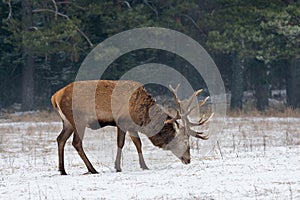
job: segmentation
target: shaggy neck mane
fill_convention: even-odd
[[[148,137],[153,144],[154,145],[160,148],[162,148],[170,142],[174,138],[176,133],[174,128],[173,125],[174,124],[169,123],[167,124],[165,124],[161,130],[156,134],[154,136]],[[171,117],[169,115],[167,119],[171,119]]]
[[[176,133],[172,123],[162,124],[167,119],[172,119],[172,117],[166,114],[161,108],[161,107],[155,104],[155,100],[145,91],[144,87],[137,89],[131,97],[130,106],[130,113],[134,114],[130,116],[136,124],[142,127],[139,131],[145,134],[155,146],[162,148],[170,142],[175,137]],[[158,134],[152,135],[148,134],[156,130]],[[157,128],[163,126],[161,129]],[[152,127],[150,131],[149,127]],[[148,127],[146,126],[151,125]]]

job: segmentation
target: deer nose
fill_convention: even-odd
[[[187,163],[188,165],[191,161],[190,157],[189,159],[188,157],[186,165]]]
[[[181,159],[182,163],[185,164],[189,164],[190,162],[190,158],[188,158],[184,156],[182,156]]]

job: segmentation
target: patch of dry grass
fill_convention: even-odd
[[[249,107],[242,110],[229,111],[231,110],[229,108],[227,114],[227,115],[231,117],[300,117],[300,109],[282,108],[281,109],[277,108],[269,108],[268,110],[264,111],[258,111],[255,107],[249,108]]]
[[[25,112],[7,113],[2,116],[1,115],[1,119],[6,120],[4,121],[18,122],[22,121],[27,122],[43,122],[48,121],[46,122],[53,121],[60,121],[60,119],[57,113],[53,111],[49,111],[43,110],[45,111],[27,112]]]

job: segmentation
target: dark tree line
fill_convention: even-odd
[[[131,0],[127,1],[113,0],[98,1],[94,0],[79,1],[65,0],[4,0],[0,7],[1,24],[0,31],[0,90],[1,94],[0,103],[0,108],[4,108],[14,103],[21,103],[23,110],[28,110],[48,107],[50,96],[58,89],[68,83],[73,81],[80,64],[93,47],[107,38],[122,31],[138,27],[155,26],[173,29],[184,33],[196,40],[209,51],[216,63],[224,80],[227,91],[231,93],[230,109],[243,109],[243,91],[248,90],[254,91],[257,109],[262,111],[268,109],[271,90],[286,90],[286,105],[295,108],[300,108],[300,47],[300,2],[296,0],[198,0],[187,1],[181,0],[150,1],[144,0]],[[190,80],[195,83],[195,87],[203,87],[204,83],[199,76],[194,76],[193,69],[188,63],[179,57],[167,52],[150,49],[132,52],[122,57],[111,65],[103,77],[109,79],[117,79],[132,67],[149,62],[157,62],[172,66],[183,74]]]

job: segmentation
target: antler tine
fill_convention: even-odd
[[[197,123],[191,122],[189,120],[189,124],[192,125],[197,126],[202,125],[206,123],[213,117],[214,113],[211,113],[211,114],[207,119],[203,120],[205,118],[205,114],[203,115],[202,116]]]
[[[176,116],[171,119],[165,121],[164,124],[174,123],[177,119],[181,119],[181,117],[178,110],[176,113]]]
[[[180,101],[177,94],[180,84],[179,83],[175,89],[174,89],[170,83],[169,88],[171,91],[173,95],[175,103],[176,103],[180,113],[181,110]]]
[[[191,135],[197,138],[199,138],[205,140],[209,139],[209,135],[204,135],[204,133],[202,132],[195,132],[195,134]]]
[[[170,123],[174,123],[177,119],[181,119],[180,111],[181,113],[180,101],[177,95],[177,93],[180,85],[179,83],[175,89],[174,89],[170,83],[169,88],[171,91],[173,95],[175,103],[177,104],[178,109],[176,109],[176,116],[171,119],[165,121],[164,123],[166,124]]]
[[[200,132],[194,131],[191,129],[190,128],[190,133],[189,133],[191,136],[205,140],[209,139],[209,135],[205,135],[204,132]],[[189,122],[190,125],[202,125],[209,121],[213,116],[214,114],[213,112],[207,119],[203,120],[203,119],[205,116],[204,114],[200,119],[198,123]]]
[[[205,98],[205,99],[198,103],[186,112],[184,115],[185,116],[189,115],[195,108],[200,107],[206,103],[206,102],[209,98],[209,96]]]
[[[195,91],[191,97],[189,98],[188,103],[187,109],[189,109],[189,107],[190,107],[192,103],[194,98],[200,94],[203,90],[204,89],[200,89],[196,91]]]
[[[202,117],[199,121],[199,124],[197,125],[202,125],[206,123],[213,117],[214,113],[210,113],[212,114],[206,119],[204,121]]]
[[[189,135],[190,135],[194,137],[199,138],[205,140],[209,139],[209,135],[208,134],[204,134],[204,132],[198,132],[191,129],[190,128]]]

